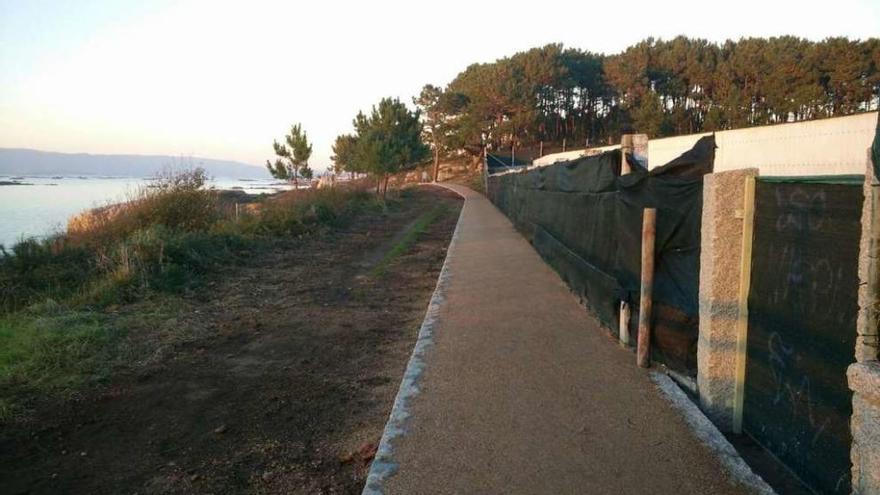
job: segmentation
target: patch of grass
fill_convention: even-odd
[[[182,330],[175,317],[182,311],[177,299],[161,298],[140,303],[136,311],[119,313],[94,311],[67,306],[48,300],[14,313],[0,316],[0,424],[26,415],[33,398],[44,396],[64,396],[75,392],[84,386],[105,383],[120,367],[129,367],[178,344],[193,339],[192,334],[199,330]]]
[[[370,271],[370,276],[374,278],[382,277],[386,273],[389,266],[395,259],[407,251],[422,233],[435,221],[449,210],[449,206],[445,204],[439,204],[429,211],[421,215],[398,243],[394,245],[377,265]]]
[[[100,381],[108,376],[114,362],[112,357],[125,334],[124,328],[110,324],[106,316],[95,312],[70,310],[50,300],[18,313],[0,317],[0,388],[3,392],[0,402],[0,421],[6,421],[24,409],[20,397],[24,394],[37,391],[51,391],[55,392],[73,389],[87,382]]]

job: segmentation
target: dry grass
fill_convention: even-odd
[[[134,233],[155,225],[162,225],[169,229],[188,232],[206,230],[221,218],[221,210],[217,192],[204,188],[208,178],[202,168],[178,173],[163,172],[153,183],[141,187],[125,202],[86,212],[71,221],[65,239],[68,244],[75,246],[85,246],[99,249],[123,240]]]

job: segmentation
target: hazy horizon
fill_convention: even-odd
[[[23,151],[63,155],[85,155],[98,157],[117,156],[126,156],[148,158],[171,158],[179,160],[204,160],[228,162],[256,168],[260,169],[264,169],[265,164],[252,163],[236,160],[231,160],[219,157],[188,155],[171,155],[163,153],[127,153],[123,152],[117,153],[89,152],[83,152],[43,149],[24,147],[10,147],[0,146],[0,152],[5,151]]]
[[[0,148],[0,176],[81,176],[149,177],[166,170],[179,170],[200,167],[214,177],[271,178],[266,168],[237,161],[217,159],[195,156],[176,156],[157,154],[114,154],[53,152],[23,148]]]
[[[649,36],[666,39],[680,34],[718,42],[752,36],[794,35],[815,40],[837,35],[860,39],[878,35],[880,4],[866,0],[843,0],[828,10],[797,2],[741,2],[726,11],[723,20],[713,18],[707,9],[680,2],[626,4],[631,17],[621,22],[622,9],[564,0],[541,14],[498,2],[482,3],[450,1],[435,9],[404,2],[278,4],[269,1],[230,6],[200,1],[138,3],[105,1],[73,5],[49,1],[19,2],[0,0],[0,147],[71,153],[194,156],[259,165],[272,156],[271,141],[282,136],[293,122],[301,122],[315,145],[311,166],[319,172],[330,164],[331,144],[337,134],[350,131],[352,117],[385,96],[398,97],[408,105],[424,84],[445,85],[471,63],[488,62],[529,48],[555,42],[596,52],[615,53]]]

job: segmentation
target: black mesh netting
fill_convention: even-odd
[[[642,213],[645,207],[657,207],[656,248],[652,350],[655,358],[675,369],[694,375],[696,371],[700,233],[703,175],[711,172],[715,149],[714,137],[703,138],[689,151],[670,163],[649,172],[632,162],[633,173],[620,177],[620,150],[516,173],[498,175],[489,177],[489,198],[504,212],[532,243],[541,255],[606,326],[617,329],[619,300],[626,300],[632,303],[631,335],[635,342],[640,274]]]
[[[810,179],[758,180],[757,185],[749,307],[744,414],[744,429],[797,473],[799,477],[822,493],[849,493],[851,393],[847,383],[846,370],[853,361],[856,335],[859,248],[863,199],[862,178],[835,184],[832,177]]]

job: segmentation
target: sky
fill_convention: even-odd
[[[861,38],[880,35],[880,0],[836,0],[831,4],[811,0],[711,2],[657,1],[600,2],[559,0],[536,2],[449,0],[431,2],[370,0],[350,3],[327,0],[274,2],[176,1],[90,1],[0,0],[0,146],[69,152],[156,154],[237,160],[257,165],[272,157],[272,140],[282,138],[292,123],[302,123],[315,147],[310,165],[319,171],[330,165],[331,145],[337,134],[351,132],[353,116],[388,95],[409,103],[424,84],[445,85],[472,62],[488,62],[529,48],[555,42],[596,52],[615,53],[648,36],[667,39],[680,34],[720,41],[748,36],[795,35],[817,40],[830,36]]]

